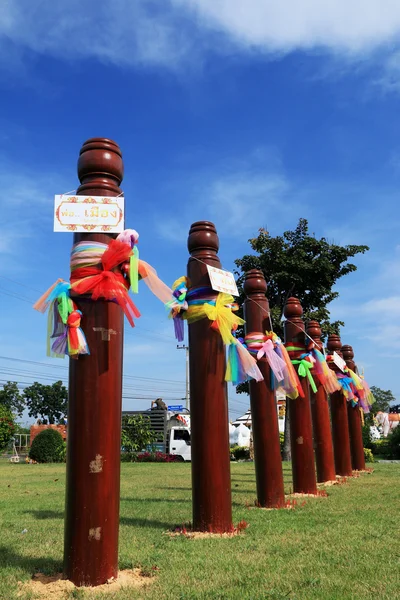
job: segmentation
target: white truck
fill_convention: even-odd
[[[173,410],[166,410],[158,408],[153,408],[145,411],[123,411],[122,415],[130,415],[128,416],[140,415],[149,419],[151,430],[156,434],[156,440],[153,447],[158,451],[175,456],[181,461],[191,461],[191,442],[190,419],[190,413],[185,409],[177,411]]]

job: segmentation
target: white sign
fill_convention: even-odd
[[[223,292],[229,294],[233,296],[239,296],[237,286],[233,274],[229,272],[207,265],[208,273],[210,278],[211,284],[212,289],[216,291]]]
[[[124,197],[75,196],[55,195],[54,232],[96,232],[119,233],[124,230]]]
[[[333,356],[333,361],[336,366],[343,372],[345,372],[346,364],[345,360],[342,358],[334,351]]]

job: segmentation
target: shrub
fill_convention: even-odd
[[[137,453],[131,452],[122,452],[121,455],[121,462],[137,462]]]
[[[0,404],[0,452],[4,450],[8,445],[12,438],[15,432],[16,428],[13,416],[10,410],[5,406]]]
[[[281,456],[283,456],[284,444],[284,432],[279,432],[280,446]]]
[[[35,437],[32,443],[29,455],[29,457],[39,463],[63,462],[64,442],[61,434],[57,430],[49,428],[44,430]]]
[[[390,444],[389,437],[388,438],[384,438],[371,442],[370,448],[374,456],[378,456],[381,458],[390,458],[391,454],[391,450],[389,444]]]
[[[399,424],[387,438],[388,447],[391,459],[400,459],[400,426]]]
[[[374,456],[370,448],[364,448],[364,455],[365,461],[371,463],[375,462]]]
[[[137,454],[136,458],[137,462],[177,462],[178,460],[177,456],[173,455],[166,454],[162,452],[157,451],[155,452],[144,452]]]
[[[373,442],[371,438],[370,429],[370,425],[366,424],[362,426],[362,436],[364,448],[371,449],[372,449],[371,445],[372,447]]]
[[[231,453],[231,457],[235,460],[245,460],[250,458],[250,450],[248,447],[236,446],[232,446],[230,451]]]

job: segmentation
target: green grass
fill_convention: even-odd
[[[143,590],[123,590],[106,598],[156,600],[224,599],[229,600],[277,599],[304,600],[391,599],[400,598],[400,546],[399,542],[400,464],[377,464],[374,473],[328,489],[328,498],[309,499],[294,510],[268,511],[247,508],[255,499],[254,465],[250,463],[232,464],[232,480],[234,524],[245,519],[250,525],[243,535],[228,539],[191,539],[162,535],[171,527],[191,520],[190,464],[146,464],[122,464],[120,545],[119,564],[121,569],[139,566],[148,572],[156,565],[159,569],[152,584]],[[13,465],[1,462],[0,470],[0,599],[11,600],[17,597],[18,581],[28,580],[36,570],[51,574],[62,570],[64,486],[65,465]],[[284,465],[287,491],[291,485],[290,465]],[[93,596],[98,599],[107,597],[100,593]],[[80,593],[68,597],[81,597]]]

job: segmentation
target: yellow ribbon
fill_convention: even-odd
[[[215,328],[218,329],[225,345],[237,342],[231,332],[239,325],[243,325],[245,321],[231,311],[234,303],[234,299],[231,295],[224,293],[219,293],[217,297],[214,305],[207,302],[198,305],[194,304],[189,306],[185,314],[184,312],[183,318],[188,320],[189,324],[206,317],[215,324]]]

